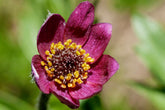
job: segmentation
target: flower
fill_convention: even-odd
[[[105,23],[93,24],[94,16],[94,6],[87,1],[84,2],[80,3],[77,7],[72,13],[66,24],[64,20],[59,14],[52,14],[45,22],[42,26],[37,37],[37,46],[39,54],[33,56],[31,65],[32,69],[32,74],[34,78],[36,83],[41,91],[46,94],[52,93],[63,103],[67,105],[71,108],[79,108],[79,100],[88,98],[96,94],[102,90],[102,86],[111,78],[114,73],[118,70],[119,66],[115,59],[108,55],[102,55],[111,37],[112,27],[110,23]]]

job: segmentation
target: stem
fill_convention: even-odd
[[[51,94],[45,94],[41,92],[38,104],[38,110],[47,110],[47,104]]]

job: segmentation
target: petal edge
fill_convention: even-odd
[[[39,88],[43,93],[48,94],[50,93],[50,84],[49,86],[50,82],[47,80],[44,69],[41,68],[41,64],[40,63],[42,60],[40,56],[38,55],[34,55],[36,56],[33,56],[31,65],[32,69],[32,75],[36,83]]]
[[[95,83],[100,84],[104,84],[115,74],[119,67],[119,65],[116,60],[112,57],[108,55],[103,55],[96,63],[91,66],[93,67],[89,70],[89,74],[91,74],[87,80],[92,82]]]
[[[90,25],[93,23],[94,19],[94,7],[90,2],[86,1],[81,3],[77,6],[77,7],[72,13],[69,18],[66,24],[65,33],[64,41],[65,40],[70,39],[74,40],[72,41],[78,44],[81,45],[83,45],[85,43],[88,38],[88,35],[87,37],[86,33]]]
[[[37,39],[37,45],[38,51],[42,58],[46,60],[45,50],[46,51],[47,49],[48,51],[52,42],[56,43],[60,41],[63,42],[63,39],[65,38],[63,38],[65,26],[65,22],[63,18],[58,14],[52,14],[52,15],[48,17],[44,24],[42,26],[38,34]]]
[[[83,49],[85,49],[87,53],[89,53],[91,57],[95,59],[96,62],[97,60],[100,56],[102,56],[103,53],[105,49],[108,44],[111,37],[112,29],[112,28],[111,24],[107,23],[98,23],[100,24],[96,24],[91,27],[91,31],[89,35],[89,39],[88,40],[83,47]]]

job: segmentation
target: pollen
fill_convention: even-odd
[[[43,61],[41,61],[41,66],[45,66],[45,62]]]
[[[87,51],[83,49],[82,45],[79,45],[71,41],[73,40],[69,39],[64,42],[65,43],[60,42],[56,43],[51,43],[50,48],[50,49],[45,51],[46,59],[46,61],[41,61],[40,63],[41,65],[44,69],[48,80],[53,81],[63,89],[74,88],[78,85],[81,85],[86,80],[87,80],[89,73],[88,75],[88,70],[91,68],[90,65],[93,61],[94,63],[94,58],[90,57],[90,54],[85,52]]]
[[[71,78],[71,77],[72,76],[68,75],[64,78],[69,81]]]
[[[59,84],[62,84],[62,82],[58,79],[55,79],[53,80]]]
[[[78,51],[76,51],[76,53],[78,56],[82,54]]]
[[[55,50],[53,49],[51,49],[51,53],[54,54],[55,54]]]
[[[80,50],[81,55],[83,55],[86,51],[83,49]]]
[[[63,80],[64,80],[64,76],[62,75],[60,75],[60,79]]]
[[[48,66],[51,67],[52,66],[52,62],[50,61],[48,61]]]
[[[84,82],[80,79],[82,78],[78,78],[77,80],[78,84],[82,84]]]
[[[81,45],[77,45],[77,50],[81,48],[83,47]]]
[[[51,68],[52,73],[54,70],[55,72],[55,68]]]
[[[65,89],[66,87],[66,85],[65,84],[61,84],[61,87]]]
[[[72,83],[68,83],[68,87],[72,87],[74,85]]]
[[[83,75],[83,79],[87,79],[88,77],[88,73],[86,71]]]
[[[89,56],[89,53],[88,53],[84,55],[85,58]]]
[[[76,71],[74,73],[75,78],[78,78],[79,77],[79,73],[80,72]]]
[[[54,48],[54,43],[52,43],[50,49],[53,50]]]
[[[49,55],[50,53],[47,49],[45,52],[46,55]]]

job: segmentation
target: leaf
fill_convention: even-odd
[[[141,93],[142,95],[148,99],[150,100],[148,101],[151,101],[153,105],[158,109],[156,110],[165,110],[165,103],[164,105],[165,99],[165,94],[163,92],[159,91],[156,89],[150,87],[146,85],[138,83],[133,83],[133,86],[137,92]]]
[[[29,8],[23,12],[27,14],[22,15],[19,19],[19,23],[18,27],[19,33],[19,40],[18,38],[20,46],[24,54],[29,61],[30,63],[31,61],[32,56],[38,53],[37,50],[36,42],[37,36],[38,31],[39,33],[39,29],[42,23],[42,21],[44,21],[43,17],[39,14],[41,13],[36,13],[39,12],[35,10],[35,11],[31,8],[29,7],[31,6],[26,6]]]
[[[25,110],[23,109],[30,110],[34,110],[34,108],[32,108],[29,104],[18,98],[17,97],[5,92],[1,91],[0,92],[0,107],[10,108],[10,110]],[[1,106],[2,103],[3,106]],[[6,109],[1,109],[4,110]],[[7,108],[6,110],[8,110]]]
[[[152,5],[156,2],[159,2],[155,0],[113,0],[114,4],[113,6],[120,11],[126,11],[133,12],[140,9],[146,9],[150,6],[154,6]]]
[[[6,106],[2,104],[0,104],[0,110],[12,110]]]
[[[140,43],[137,47],[136,50],[137,52],[142,58],[143,59],[150,70],[155,79],[161,84],[165,85],[165,42],[164,44],[165,39],[164,34],[165,36],[165,31],[159,24],[154,21],[150,19],[137,14],[135,14],[132,18],[132,25],[140,41]]]
[[[90,98],[91,99],[83,100],[81,101],[80,108],[82,110],[88,110],[86,109],[93,110],[102,110],[103,108],[102,103],[101,105],[101,100],[99,96],[100,95],[97,95]]]

